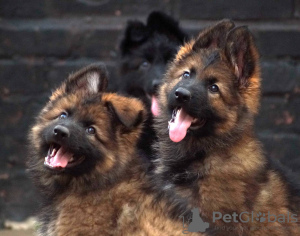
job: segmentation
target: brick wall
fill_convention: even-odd
[[[249,0],[245,1],[231,0],[128,0],[124,1],[118,0],[14,0],[8,1],[0,0],[0,154],[0,226],[3,219],[22,220],[34,213],[36,206],[36,195],[26,175],[25,165],[26,151],[26,135],[35,115],[45,102],[52,88],[59,84],[71,72],[92,62],[102,61],[109,65],[109,69],[113,68],[117,55],[117,47],[121,32],[128,19],[134,18],[143,19],[153,10],[162,10],[179,19],[184,29],[195,35],[202,28],[222,18],[233,18],[238,25],[247,24],[254,33],[262,56],[263,90],[262,106],[256,127],[258,135],[264,143],[267,154],[279,159],[283,157],[294,159],[299,157],[300,149],[300,0]]]

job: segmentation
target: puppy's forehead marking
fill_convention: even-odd
[[[204,68],[205,68],[212,64],[219,59],[220,59],[220,55],[218,51],[215,51],[213,52],[207,56],[204,66]]]
[[[201,76],[209,66],[214,64],[216,62],[221,58],[219,52],[219,51],[208,52],[206,51],[202,51],[200,54],[199,52],[193,55],[190,70],[191,73],[199,74],[198,75],[197,77]]]
[[[101,100],[101,95],[96,95],[92,96],[89,96],[80,100],[81,102],[81,104],[85,105],[92,104],[90,105],[95,105],[100,104]]]
[[[220,53],[218,50],[213,51],[209,50],[201,50],[199,51],[190,53],[183,58],[177,61],[177,68],[181,68],[176,70],[181,72],[180,76],[184,71],[185,71],[189,72],[193,74],[198,74],[197,78],[198,77],[204,73],[205,69],[216,62],[221,58]]]

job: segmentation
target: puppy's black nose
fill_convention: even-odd
[[[161,83],[161,80],[155,79],[152,81],[152,88],[153,94],[156,94],[158,91],[158,89]]]
[[[190,91],[184,88],[180,87],[177,89],[176,89],[175,93],[175,97],[178,102],[188,102],[190,100],[191,96],[191,95]]]
[[[70,133],[68,128],[61,125],[57,125],[57,127],[56,125],[53,131],[53,135],[54,133],[55,138],[61,139],[69,137]]]

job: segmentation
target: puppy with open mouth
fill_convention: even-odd
[[[146,175],[148,161],[139,156],[137,149],[137,144],[141,134],[146,112],[141,101],[111,93],[104,92],[107,85],[107,72],[103,66],[92,65],[78,71],[70,76],[61,86],[54,91],[49,101],[38,115],[29,135],[30,145],[30,154],[28,160],[28,170],[41,195],[43,201],[39,216],[38,236],[63,236],[70,235],[74,236],[117,235],[151,235],[155,236],[168,235],[182,235],[182,222],[174,221],[167,216],[164,200],[155,202],[155,195],[149,191],[150,184]]]
[[[136,152],[136,144],[141,132],[145,116],[145,111],[141,102],[136,99],[123,97],[112,93],[103,92],[107,85],[107,73],[105,67],[101,65],[92,65],[78,71],[70,76],[61,86],[54,91],[49,101],[39,114],[29,136],[30,142],[30,155],[28,161],[29,172],[42,196],[43,204],[39,218],[40,223],[39,235],[55,236],[64,235],[116,235],[116,221],[128,207],[126,206],[132,201],[130,194],[128,188],[134,191],[135,187],[131,187],[130,181],[140,181],[139,176],[143,173],[142,166],[138,164],[140,159]]]
[[[157,147],[158,157],[154,171],[153,178],[157,191],[168,200],[171,206],[179,202],[183,202],[174,207],[171,215],[175,218],[193,208],[198,208],[202,219],[211,226],[204,232],[208,235],[299,235],[300,189],[286,173],[270,159],[264,156],[260,142],[256,139],[253,129],[255,116],[258,112],[260,96],[260,74],[259,55],[252,35],[246,27],[235,27],[233,22],[229,20],[223,20],[215,25],[203,30],[196,39],[183,45],[167,71],[159,93],[159,106],[160,114],[156,120],[156,130],[158,137]],[[214,220],[215,213],[232,217],[233,213],[239,215],[243,212],[249,212],[260,213],[271,218],[265,221],[227,220]],[[281,215],[287,220],[291,213],[295,217],[294,221],[276,221],[273,216]],[[187,202],[181,201],[186,198]]]

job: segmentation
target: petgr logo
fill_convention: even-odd
[[[270,212],[269,211],[267,215],[264,213],[258,212],[256,213],[252,211],[251,213],[247,212],[243,212],[239,214],[235,213],[222,215],[222,213],[218,212],[213,212],[213,222],[216,222],[217,220],[221,220],[226,223],[230,223],[233,222],[237,223],[240,222],[245,223],[258,221],[256,222],[268,222],[291,223],[289,222],[294,223],[298,221],[297,216],[296,214],[293,214],[289,212],[288,211],[286,215],[284,214],[275,215]]]
[[[224,214],[224,215],[220,212],[213,212],[213,223],[221,220],[225,223],[224,226],[225,228],[227,223],[233,223],[231,222],[237,223],[241,222],[242,223],[256,222],[263,223],[265,222],[270,223],[276,222],[281,223],[297,223],[298,221],[297,215],[289,212],[286,214],[281,214],[277,215],[270,212],[266,213],[258,212],[252,212],[251,213],[247,212],[242,212],[238,214],[234,212],[231,214]],[[194,208],[191,210],[192,216],[186,219],[183,215],[179,216],[183,219],[183,229],[182,234],[189,234],[189,232],[206,232],[210,225],[208,222],[203,221],[199,214],[199,208]]]

